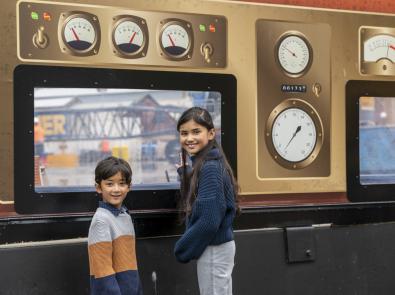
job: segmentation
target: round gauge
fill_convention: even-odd
[[[180,59],[184,57],[190,58],[191,56],[189,54],[191,50],[192,38],[192,32],[190,24],[180,21],[170,21],[164,25],[161,31],[159,39],[160,45],[162,50],[166,57],[174,59]]]
[[[86,18],[77,16],[78,17],[71,17],[65,24],[63,30],[63,37],[65,42],[70,49],[78,52],[87,51],[93,47],[97,39],[96,36],[96,30],[94,26],[91,21]]]
[[[273,110],[269,117],[267,125],[267,143],[270,152],[274,159],[281,165],[287,168],[292,169],[304,168],[312,162],[316,157],[322,145],[323,135],[323,131],[321,122],[316,112],[310,105],[303,101],[298,99],[291,99],[285,101]]]
[[[304,74],[308,69],[311,63],[312,59],[312,53],[310,45],[304,37],[294,34],[287,34],[279,40],[277,48],[277,59],[279,64],[285,73],[290,76],[300,76]]]
[[[382,59],[386,59],[392,61],[390,62],[395,62],[395,37],[390,35],[382,34],[373,37],[369,39],[364,42],[363,57],[364,62],[376,62]]]
[[[113,42],[117,50],[124,54],[129,55],[135,55],[140,52],[143,48],[146,41],[146,37],[142,27],[139,23],[130,18],[122,18],[115,26],[113,32]],[[142,23],[145,24],[145,22]]]

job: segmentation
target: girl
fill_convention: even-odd
[[[182,151],[181,158],[181,164],[177,171],[181,178],[181,199],[180,204],[185,214],[186,230],[175,246],[175,255],[178,261],[185,263],[197,258],[197,270],[200,295],[227,295],[232,294],[232,280],[231,276],[234,265],[235,247],[232,224],[237,210],[237,185],[231,168],[220,146],[215,139],[215,131],[211,116],[207,110],[197,107],[193,107],[184,112],[181,116],[177,124]],[[192,163],[192,170],[186,164],[186,153],[190,156]]]

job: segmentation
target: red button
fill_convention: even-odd
[[[49,13],[45,12],[43,14],[43,19],[47,21],[51,21],[51,15]]]

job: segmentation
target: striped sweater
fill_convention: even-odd
[[[142,290],[137,267],[135,248],[135,234],[132,220],[125,207],[118,209],[104,202],[100,202],[99,207],[94,215],[90,226],[88,238],[88,248],[90,272],[91,295],[103,294],[130,295],[142,295]]]

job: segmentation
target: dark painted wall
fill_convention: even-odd
[[[393,276],[395,269],[395,223],[374,224],[311,228],[296,228],[237,231],[236,236],[236,264],[233,275],[235,295],[252,295],[256,294],[275,295],[341,295],[379,295],[394,294],[395,282]],[[88,263],[86,244],[82,242],[65,245],[28,247],[0,249],[0,294],[88,294]],[[198,294],[195,269],[195,263],[180,264],[175,261],[172,251],[177,237],[145,238],[137,240],[138,261],[144,287],[145,294],[177,295]],[[157,275],[156,292],[152,277],[154,270]],[[306,262],[289,262],[290,259],[296,260],[311,260]],[[310,255],[306,255],[306,250],[310,250]]]

